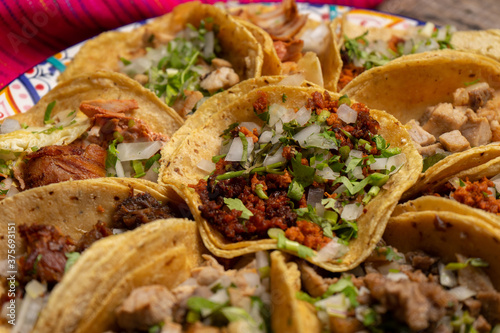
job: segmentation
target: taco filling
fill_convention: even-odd
[[[82,102],[79,108],[81,112],[72,111],[51,116],[51,110],[55,103],[50,103],[45,114],[47,129],[27,128],[7,133],[10,137],[5,139],[17,140],[16,132],[23,141],[26,132],[30,131],[31,135],[58,135],[83,117],[86,120],[80,122],[79,132],[55,145],[28,147],[19,152],[2,151],[0,158],[6,156],[0,167],[2,180],[0,184],[0,194],[5,197],[13,195],[23,190],[70,180],[79,180],[111,176],[141,178],[156,181],[158,176],[160,150],[169,137],[163,134],[153,132],[144,121],[124,114],[139,108],[136,100],[96,100]]]
[[[414,34],[406,37],[400,37],[393,35],[388,41],[378,40],[372,35],[377,33],[366,31],[364,34],[351,38],[344,34],[344,41],[341,51],[341,56],[343,65],[338,84],[338,91],[342,90],[347,84],[364,71],[374,67],[383,65],[392,60],[405,55],[449,48],[453,48],[450,42],[455,29],[449,26],[436,29],[432,23],[427,23],[427,25],[420,29]]]
[[[451,153],[461,152],[470,148],[488,144],[495,141],[500,141],[500,118],[499,114],[500,106],[500,95],[485,82],[475,82],[466,83],[466,87],[457,89],[453,94],[453,103],[441,103],[435,106],[429,107],[420,119],[408,121],[409,132],[419,152],[424,158],[424,170],[431,166]]]
[[[269,238],[278,239],[278,248],[295,252],[302,257],[311,257],[315,255],[312,250],[322,250],[315,256],[315,261],[327,261],[340,258],[347,253],[349,241],[357,236],[358,227],[355,221],[366,211],[365,206],[376,196],[392,174],[398,171],[405,162],[405,156],[398,147],[389,147],[384,138],[378,134],[379,125],[364,105],[353,103],[345,96],[336,101],[327,93],[314,92],[305,105],[297,109],[285,107],[287,96],[282,96],[283,103],[269,105],[266,93],[260,91],[260,97],[253,103],[254,111],[266,123],[261,127],[254,123],[234,123],[221,136],[224,141],[219,156],[214,156],[215,170],[205,179],[192,186],[200,196],[202,204],[199,208],[202,216],[216,230],[231,242]],[[197,166],[209,168],[209,161],[203,161]]]
[[[136,288],[131,293],[115,311],[119,331],[138,332],[270,332],[269,318],[270,314],[269,263],[268,254],[264,252],[256,253],[256,259],[240,269],[225,270],[212,256],[204,255],[206,261],[203,265],[192,270],[190,278],[175,288],[171,290],[162,285],[152,285]]]
[[[25,328],[29,332],[35,323],[38,314],[42,309],[55,285],[61,282],[64,275],[78,259],[82,253],[95,242],[103,238],[137,228],[141,225],[160,219],[164,219],[180,217],[188,217],[192,218],[186,205],[181,205],[170,202],[162,204],[147,192],[135,195],[131,193],[128,198],[118,203],[110,224],[99,221],[89,230],[81,235],[78,241],[62,233],[60,229],[52,225],[35,223],[30,225],[22,224],[18,226],[19,234],[27,249],[26,253],[18,259],[16,281],[22,288],[16,288],[17,292],[15,296],[20,303],[19,320],[18,325]],[[10,298],[5,293],[1,299],[1,305],[10,302]]]
[[[201,21],[198,28],[190,24],[183,30],[176,34],[174,38],[160,34],[153,34],[146,30],[143,39],[143,48],[138,52],[139,56],[133,59],[121,59],[120,67],[122,72],[133,78],[153,92],[184,117],[193,112],[210,96],[220,91],[228,88],[238,83],[240,79],[229,61],[217,57],[221,50],[217,37],[219,28],[209,18]]]
[[[298,299],[309,302],[315,306],[318,317],[323,325],[324,331],[335,332],[355,332],[367,330],[375,332],[491,332],[493,327],[500,324],[500,293],[494,288],[490,279],[482,269],[490,265],[479,258],[467,258],[459,254],[456,255],[457,262],[445,262],[441,258],[429,255],[421,251],[409,252],[404,254],[389,246],[379,246],[364,263],[350,272],[341,275],[325,277],[305,262],[299,264],[303,289],[295,294]]]

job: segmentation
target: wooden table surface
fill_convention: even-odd
[[[448,24],[453,25],[459,30],[500,29],[500,0],[386,0],[375,9],[387,12],[401,15],[424,21],[429,21],[439,25],[444,25]]]

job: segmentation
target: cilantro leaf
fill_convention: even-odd
[[[224,202],[228,207],[228,208],[232,210],[233,209],[239,211],[243,212],[242,213],[239,218],[245,219],[249,219],[253,214],[243,203],[240,199],[236,198],[224,198]]]

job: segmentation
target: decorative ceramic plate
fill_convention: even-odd
[[[51,57],[24,73],[0,91],[0,119],[18,113],[26,112],[43,96],[49,91],[56,86],[58,76],[72,60],[85,41],[69,48]],[[403,29],[421,24],[419,21],[407,18],[379,12],[370,10],[354,9],[345,6],[327,5],[315,5],[304,3],[298,3],[299,10],[304,13],[308,13],[312,19],[321,20],[331,20],[340,15],[350,10],[349,20],[365,26],[374,27],[390,27],[398,29]],[[118,29],[120,31],[128,31],[145,23],[144,22],[133,23]],[[238,4],[234,2],[229,2],[227,6],[234,6]]]

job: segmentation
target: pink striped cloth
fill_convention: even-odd
[[[0,65],[0,88],[5,86],[18,76],[49,57],[75,44],[98,34],[103,31],[113,29],[134,22],[161,15],[170,11],[175,5],[186,1],[171,0],[47,0],[0,0]],[[335,4],[369,8],[375,6],[384,0],[310,0],[309,3],[320,4]],[[208,0],[203,2],[209,3],[220,2]],[[243,3],[249,1],[239,1]]]

